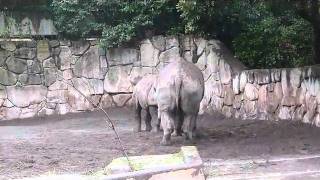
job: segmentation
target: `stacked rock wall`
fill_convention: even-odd
[[[233,77],[233,91],[229,90],[229,94],[225,94],[228,96],[234,96],[232,106],[221,110],[228,116],[234,116],[237,118],[264,119],[277,120],[293,120],[302,121],[306,123],[311,123],[320,126],[320,83],[319,79],[320,75],[320,65],[308,67],[287,69],[271,69],[249,70],[243,71],[239,74]]]
[[[136,47],[123,47],[104,50],[98,47],[96,40],[71,41],[65,40],[44,40],[24,42],[14,42],[4,41],[0,42],[0,119],[4,120],[56,114],[64,114],[72,112],[92,111],[96,109],[72,87],[67,85],[66,81],[74,86],[93,101],[96,105],[100,105],[104,108],[130,106],[132,89],[131,80],[146,74],[155,74],[169,62],[178,59],[179,55],[194,63],[202,70],[205,80],[205,95],[201,105],[201,111],[208,110],[222,113],[228,117],[262,119],[292,119],[320,125],[320,104],[319,87],[320,67],[318,66],[290,69],[275,69],[247,70],[224,46],[219,40],[207,40],[190,36],[178,37],[169,37],[157,36],[143,41]]]

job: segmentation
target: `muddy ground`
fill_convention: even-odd
[[[260,121],[225,119],[221,116],[205,115],[199,117],[198,123],[200,134],[195,144],[198,148],[206,166],[205,171],[209,178],[220,179],[255,179],[271,177],[267,179],[298,179],[302,177],[306,179],[320,179],[320,128],[297,122],[281,121]],[[20,120],[0,121],[0,179],[10,179],[34,176],[49,173],[87,173],[98,170],[105,166],[114,158],[121,156],[120,148],[112,132],[106,125],[102,113],[96,112],[85,112],[85,113]],[[178,152],[182,145],[191,145],[184,141],[182,137],[174,137],[172,146],[160,146],[161,133],[150,132],[133,133],[133,114],[130,109],[111,109],[107,110],[110,114],[128,151],[129,155],[158,154]]]

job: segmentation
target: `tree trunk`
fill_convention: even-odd
[[[319,25],[317,25],[318,27],[313,26],[313,60],[315,64],[320,64],[320,29]]]

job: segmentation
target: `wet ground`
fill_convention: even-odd
[[[199,136],[195,144],[198,148],[206,166],[205,171],[209,179],[320,179],[320,129],[309,125],[296,122],[282,121],[260,121],[225,119],[220,116],[205,115],[199,117]],[[54,173],[58,174],[69,173],[89,173],[100,169],[105,166],[114,158],[121,156],[120,148],[112,131],[106,124],[102,113],[96,112],[85,112],[83,113],[52,117],[7,121],[0,121],[0,179],[12,179]],[[150,132],[133,133],[133,114],[130,109],[111,109],[107,110],[114,121],[129,155],[158,154],[178,152],[182,145],[191,145],[184,141],[182,137],[173,137],[173,146],[160,146],[161,133]]]

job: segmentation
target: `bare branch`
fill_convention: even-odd
[[[109,128],[111,128],[116,136],[116,138],[121,147],[121,149],[123,156],[127,159],[129,166],[132,169],[130,170],[134,170],[133,166],[130,160],[125,148],[119,135],[115,127],[114,123],[111,119],[108,113],[102,108],[100,104],[97,104],[97,105],[89,98],[78,89],[72,84],[63,78],[63,76],[62,76],[57,73],[55,74],[60,77],[63,83],[64,83],[72,87],[73,88],[82,96],[91,104],[92,104],[93,107],[97,108],[102,111],[107,119],[105,122],[108,124]]]

